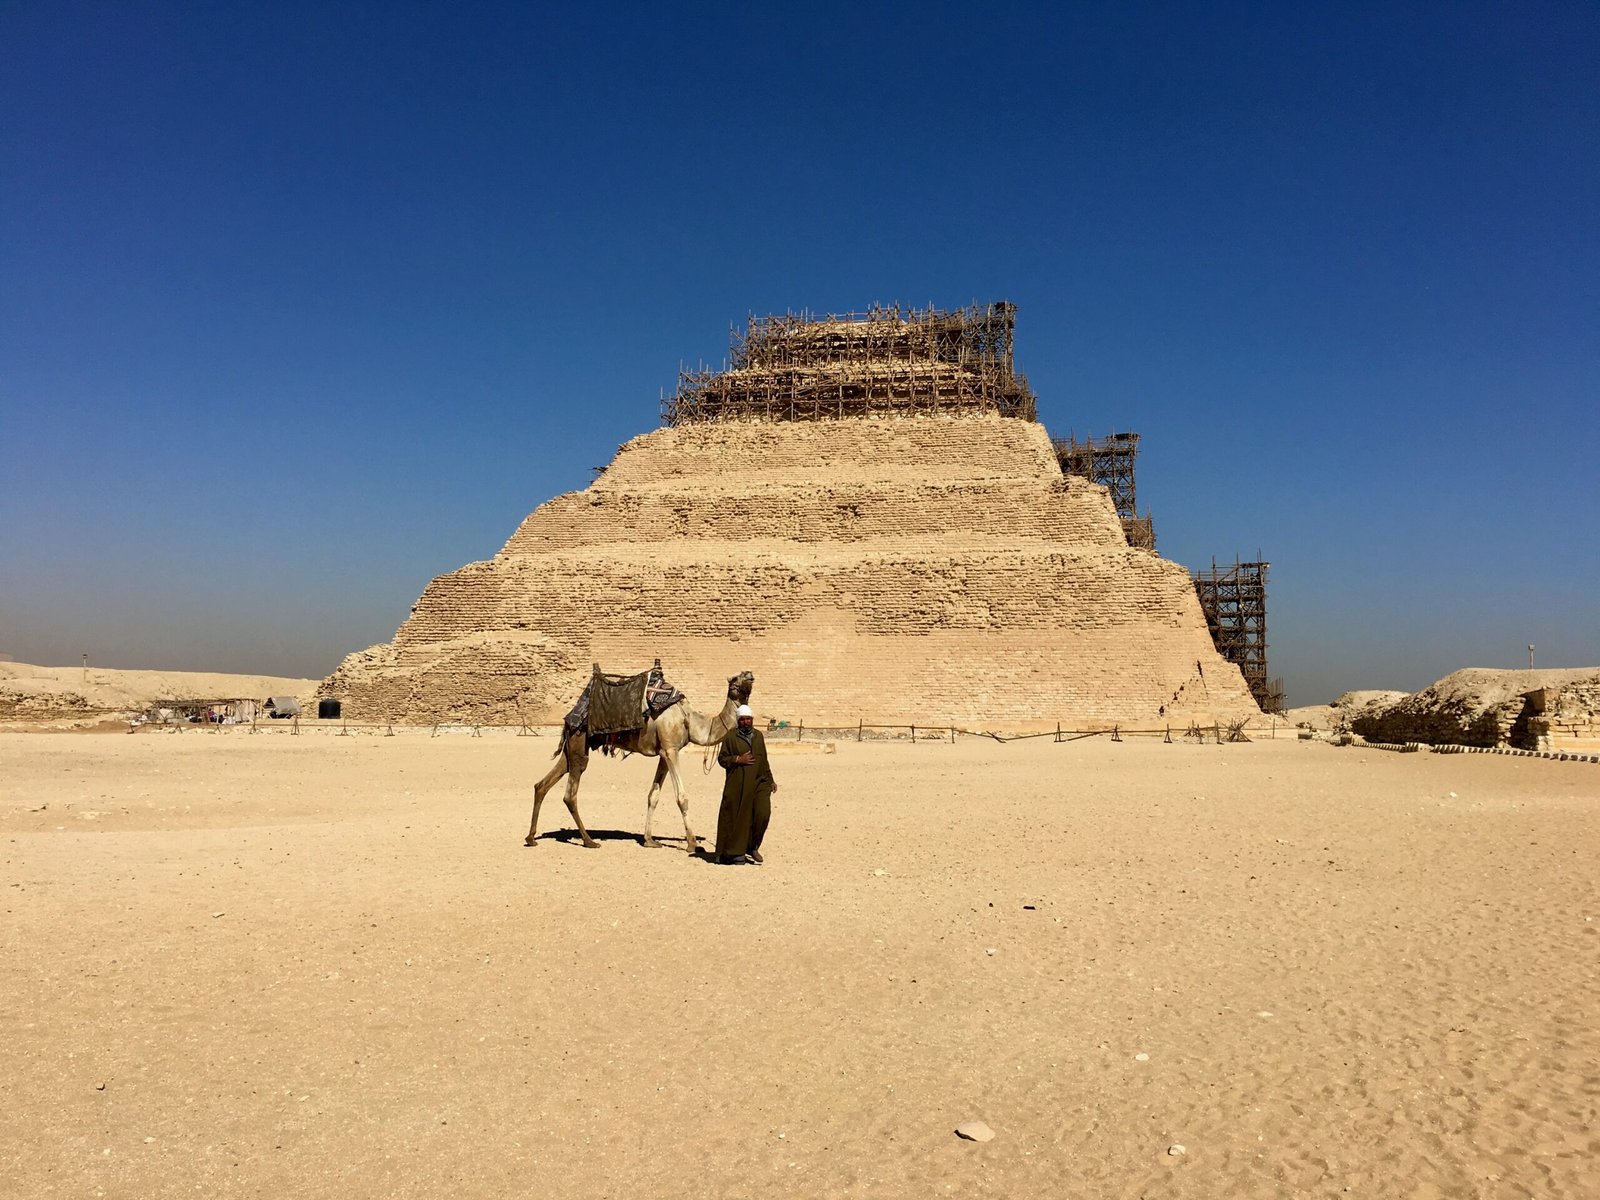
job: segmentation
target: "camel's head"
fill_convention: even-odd
[[[729,679],[728,694],[729,701],[739,704],[747,703],[753,689],[754,681],[754,675],[748,669]]]

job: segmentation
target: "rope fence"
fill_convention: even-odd
[[[855,726],[806,726],[804,722],[775,724],[764,731],[769,741],[784,742],[792,730],[794,742],[850,740],[852,733],[856,742],[902,740],[953,744],[961,737],[989,739],[999,744],[1045,738],[1061,745],[1097,737],[1118,743],[1132,738],[1159,738],[1163,743],[1228,744],[1255,741],[1245,730],[1245,722],[1204,725],[1193,723],[1181,731],[1171,726],[1133,729],[1114,724],[1110,728],[1074,729],[1058,723],[1054,729],[1012,734],[955,725],[872,723],[861,721]],[[561,726],[551,725],[445,722],[422,725],[316,719],[303,724],[298,716],[286,721],[249,721],[248,732],[298,736],[303,732],[341,736],[366,735],[394,737],[397,729],[407,732],[427,731],[430,738],[445,736],[483,737],[485,731],[514,731],[519,738],[557,732]],[[1600,764],[1600,755],[1567,751],[1420,743],[1344,742],[1336,740],[1331,744],[1401,753],[1488,754]],[[193,728],[212,731],[245,729],[243,724],[196,724]],[[155,728],[175,734],[190,728],[189,722],[157,724]],[[1256,738],[1276,739],[1276,722],[1265,731],[1255,730]],[[1301,733],[1285,723],[1286,735]],[[130,734],[142,726],[130,723]]]
[[[1114,743],[1135,737],[1158,737],[1168,744],[1182,740],[1201,742],[1213,740],[1219,743],[1252,741],[1245,731],[1246,721],[1202,726],[1194,723],[1176,733],[1170,724],[1158,729],[1130,729],[1117,724],[1106,727],[1076,730],[1057,723],[1055,728],[1023,733],[1005,733],[989,730],[971,729],[953,724],[933,725],[868,723],[861,720],[856,727],[813,727],[812,736],[847,738],[853,731],[857,742],[866,741],[870,730],[875,738],[886,732],[892,737],[903,731],[911,741],[936,741],[954,743],[961,736],[987,738],[1003,744],[1015,741],[1048,738],[1059,744],[1103,736]],[[797,741],[804,740],[806,729],[803,721],[795,727]],[[787,732],[785,727],[767,730],[769,738]],[[1276,725],[1273,721],[1268,731],[1268,738],[1276,738]]]
[[[1048,737],[1060,744],[1102,736],[1115,743],[1134,737],[1160,737],[1165,744],[1180,741],[1246,742],[1252,740],[1244,731],[1245,723],[1201,725],[1194,724],[1176,732],[1170,725],[1157,729],[1131,729],[1115,724],[1109,727],[1076,730],[1058,723],[1054,729],[1017,733],[967,728],[954,724],[869,723],[862,720],[855,726],[806,726],[805,722],[770,724],[764,731],[769,741],[784,741],[792,731],[794,741],[847,740],[853,735],[856,742],[897,740],[928,741],[954,744],[960,737],[985,738],[1000,744]],[[250,734],[273,733],[298,736],[304,730],[347,737],[357,733],[396,737],[395,721],[360,722],[341,718],[302,721],[298,715],[287,721],[253,720],[248,723]],[[430,737],[459,734],[482,738],[484,730],[515,730],[518,736],[539,736],[544,730],[557,731],[560,725],[534,726],[524,721],[517,723],[438,722],[426,725],[398,724],[399,729],[409,731],[427,730]],[[191,722],[172,722],[155,726],[169,733],[180,733],[191,727]],[[237,729],[244,725],[198,723],[192,727],[204,730]],[[1268,736],[1276,738],[1275,723]],[[130,732],[143,726],[130,723]]]

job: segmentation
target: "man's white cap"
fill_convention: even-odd
[[[740,704],[736,711],[736,717],[754,717],[753,711],[748,704]]]

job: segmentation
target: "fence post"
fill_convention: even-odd
[[[1172,742],[1170,731],[1170,724],[1166,726],[1164,742],[1168,744]]]
[[[1120,727],[1114,724],[1111,741],[1116,742],[1121,742],[1122,740],[1120,736]]]
[[[1056,724],[1055,738],[1054,740],[1058,745],[1061,741],[1061,728],[1059,720]]]
[[[916,727],[914,724],[910,726],[910,733],[912,742],[914,743],[916,739]]]
[[[803,740],[804,724],[803,719],[798,723],[797,730],[797,742]]]
[[[858,743],[862,742],[862,733],[864,718],[858,718]]]
[[[293,718],[292,735],[298,735],[299,729],[299,715],[297,712]]]
[[[956,741],[956,729],[952,723],[950,730],[952,746]]]

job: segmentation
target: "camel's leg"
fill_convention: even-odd
[[[677,752],[663,747],[661,755],[674,784],[677,802],[684,824],[686,848],[691,855],[698,851],[698,842],[690,827],[688,817],[688,799],[683,786],[677,762]]]
[[[534,800],[528,835],[525,840],[525,845],[530,847],[536,844],[536,833],[540,807],[545,796],[554,785],[567,773],[568,767],[565,746],[548,774],[535,785]]]
[[[569,771],[565,796],[565,802],[582,838],[583,845],[587,848],[597,848],[598,844],[590,836],[583,823],[577,805],[577,797],[582,774],[582,767],[575,771]]]
[[[653,817],[659,798],[661,787],[668,774],[667,758],[663,757],[659,760],[647,801],[647,816],[643,844],[648,847],[653,847],[658,845],[652,834]]]

